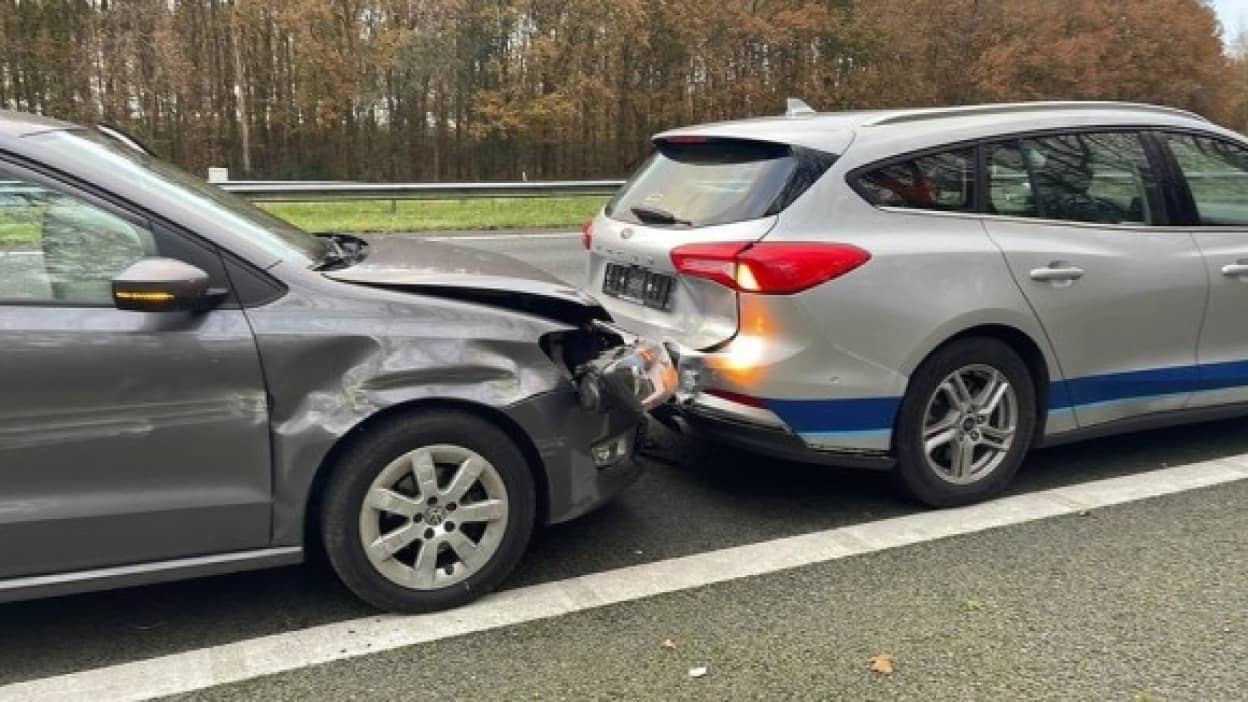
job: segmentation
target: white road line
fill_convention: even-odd
[[[457,610],[417,616],[375,616],[0,687],[0,701],[133,700],[176,694],[366,655],[662,594],[955,536],[1248,479],[1248,454],[1025,494],[958,509],[925,512],[617,569],[499,593]]]
[[[483,241],[529,239],[559,239],[580,237],[579,233],[572,232],[570,233],[524,233],[481,235],[466,235],[462,236],[450,235],[421,235],[418,237],[436,241],[452,242],[457,241]]]

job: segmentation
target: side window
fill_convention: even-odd
[[[1020,216],[1104,224],[1154,224],[1157,205],[1161,202],[1159,184],[1137,133],[1107,133],[1073,134],[1023,140],[989,147],[990,181],[988,201],[989,211]],[[1020,170],[1027,172],[1027,182],[1020,182]]]
[[[1205,137],[1169,134],[1164,137],[1180,168],[1191,192],[1201,224],[1209,226],[1248,226],[1248,150],[1229,142]]]
[[[933,155],[927,155],[877,168],[858,178],[857,187],[873,205],[947,211],[973,211],[974,149],[962,149]]]
[[[987,213],[1023,217],[1039,217],[1029,174],[1024,163],[1021,150],[1016,142],[986,145],[986,155],[988,191],[985,204]]]
[[[157,255],[152,232],[80,199],[51,190],[37,183],[12,177],[0,170],[0,301],[58,303],[69,305],[112,305],[111,279],[142,257]]]

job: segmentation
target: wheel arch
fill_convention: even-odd
[[[939,350],[957,341],[976,337],[991,338],[1004,344],[1020,356],[1026,366],[1033,381],[1035,398],[1036,421],[1033,443],[1044,436],[1049,404],[1050,386],[1054,373],[1050,366],[1050,361],[1043,348],[1030,334],[1010,324],[990,322],[968,327],[948,336],[936,344],[913,365],[908,376],[912,377],[915,369]]]
[[[319,516],[325,487],[341,457],[354,443],[365,439],[372,428],[411,414],[436,411],[456,411],[468,413],[493,424],[502,430],[516,445],[521,452],[533,477],[536,496],[536,517],[539,524],[544,523],[549,512],[549,484],[544,462],[532,440],[519,424],[498,408],[466,400],[451,398],[419,398],[386,407],[364,418],[336,440],[324,456],[313,477],[307,495],[304,513],[304,549],[320,550]]]

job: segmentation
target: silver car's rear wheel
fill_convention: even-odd
[[[947,375],[931,395],[924,413],[923,440],[924,456],[928,466],[941,479],[956,485],[967,485],[982,480],[999,467],[1010,453],[1018,423],[1018,399],[1014,389],[1004,374],[989,365],[971,364],[960,368]]]
[[[507,528],[508,498],[506,487],[496,468],[477,452],[458,445],[440,444],[415,449],[390,462],[371,483],[360,511],[359,535],[370,563],[389,581],[406,589],[435,590],[459,583],[480,570],[496,554]]]
[[[900,406],[894,432],[894,448],[898,463],[893,477],[915,498],[931,506],[946,507],[971,503],[1000,493],[1016,473],[1036,431],[1038,405],[1033,375],[1017,352],[997,338],[967,337],[953,340],[935,351],[912,373],[909,386]]]

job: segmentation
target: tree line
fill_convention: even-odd
[[[1203,0],[0,0],[0,106],[86,122],[109,122],[129,131],[164,156],[200,173],[209,165],[228,165],[234,177],[387,180],[530,179],[623,176],[645,155],[650,134],[680,124],[779,113],[789,95],[802,97],[819,110],[830,110],[1049,98],[1102,98],[1154,102],[1192,109],[1233,128],[1248,127],[1248,68],[1222,45],[1216,16]]]

